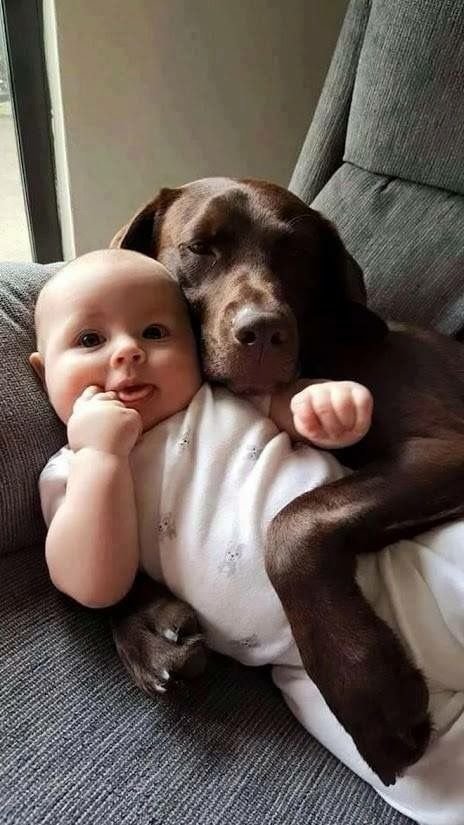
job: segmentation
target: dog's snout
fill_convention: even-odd
[[[237,342],[242,345],[260,348],[278,348],[284,345],[288,339],[288,324],[282,316],[275,313],[257,310],[249,308],[243,308],[236,315],[233,321],[233,334]]]

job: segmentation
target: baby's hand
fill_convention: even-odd
[[[349,381],[329,381],[308,386],[292,398],[291,407],[295,428],[299,434],[316,446],[327,448],[342,448],[356,443],[365,436],[371,425],[373,402],[371,394],[367,388],[357,383]]]
[[[74,451],[87,447],[118,456],[125,457],[129,455],[142,432],[142,418],[136,410],[125,407],[123,403],[117,400],[117,394],[111,391],[105,392],[95,385],[86,388],[79,398],[75,402],[72,414],[67,424],[69,446]]]

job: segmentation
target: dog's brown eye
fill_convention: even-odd
[[[193,253],[197,255],[205,255],[212,254],[212,250],[210,245],[205,241],[192,241],[191,243],[187,244],[187,248]]]

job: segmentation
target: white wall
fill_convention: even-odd
[[[48,56],[58,149],[57,162],[66,258],[73,254],[73,235],[77,254],[107,244],[118,227],[163,185],[176,185],[198,177],[217,174],[261,177],[287,184],[318,97],[348,0],[133,0],[44,0]]]

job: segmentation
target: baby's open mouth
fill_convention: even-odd
[[[136,401],[146,398],[153,392],[153,386],[148,384],[140,384],[142,385],[127,386],[117,391],[118,399],[124,403]]]

